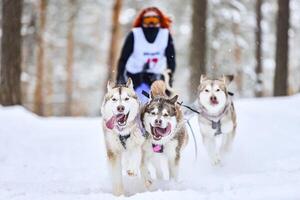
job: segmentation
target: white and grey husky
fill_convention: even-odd
[[[133,88],[132,80],[130,78],[126,84],[127,85],[117,85],[113,87],[109,81],[107,85],[107,92],[105,95],[101,110],[103,118],[103,127],[108,160],[111,172],[113,187],[113,193],[116,195],[120,195],[124,193],[122,177],[122,168],[124,168],[129,176],[134,176],[138,174],[140,167],[142,154],[141,147],[144,141],[144,137],[142,134],[139,124],[139,118],[140,104],[137,96]],[[122,158],[123,156],[123,161],[124,166],[122,166]]]
[[[225,153],[229,152],[233,140],[235,136],[236,128],[237,125],[236,120],[236,115],[233,103],[229,95],[227,87],[229,83],[233,80],[233,76],[224,76],[220,78],[216,79],[210,79],[202,75],[200,79],[199,92],[198,100],[200,108],[200,114],[198,120],[203,141],[205,147],[207,151],[213,165],[219,165]]]
[[[187,144],[188,136],[184,125],[183,116],[180,107],[176,104],[178,96],[177,95],[171,98],[165,95],[165,90],[166,88],[162,81],[157,81],[152,84],[151,91],[151,100],[142,108],[141,115],[141,120],[146,132],[147,139],[143,145],[143,155],[141,169],[141,174],[146,187],[149,188],[153,181],[148,168],[150,164],[155,168],[156,174],[156,178],[161,179],[163,178],[163,173],[161,165],[162,161],[167,161],[170,179],[174,179],[176,181],[178,177],[178,171],[181,155],[182,148]]]

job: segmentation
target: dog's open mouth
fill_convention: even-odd
[[[121,126],[125,126],[126,125],[129,114],[129,112],[126,114],[123,113],[117,114],[116,119],[118,125]]]
[[[121,113],[113,116],[106,122],[106,126],[108,129],[112,129],[116,126],[115,125],[117,121],[117,125],[120,126],[125,126],[127,124],[127,120],[129,115],[129,111],[127,114]]]
[[[161,127],[155,127],[151,126],[151,129],[154,141],[155,140],[159,140],[163,137],[169,135],[171,131],[171,125],[172,124],[168,123],[167,127],[163,128]]]
[[[211,99],[210,101],[211,105],[218,105],[219,103],[217,99]]]

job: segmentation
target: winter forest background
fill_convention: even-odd
[[[23,0],[1,0],[0,22],[1,26],[1,65],[0,104],[5,105],[20,104],[40,115],[47,116],[77,115],[98,116],[108,77],[113,77],[115,67],[124,39],[129,32],[135,17],[141,9],[150,6],[157,6],[170,16],[173,21],[171,32],[175,42],[177,67],[174,82],[174,87],[179,93],[183,101],[192,102],[195,98],[196,90],[201,72],[215,75],[228,74],[235,74],[236,78],[232,89],[235,93],[236,98],[270,96],[291,95],[300,91],[300,53],[299,49],[300,41],[300,1],[295,0],[155,0],[115,0],[111,1],[97,0]],[[18,28],[21,28],[21,38],[18,37]]]

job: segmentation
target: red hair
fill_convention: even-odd
[[[143,9],[136,18],[133,24],[133,27],[141,27],[143,23],[143,17],[145,13],[149,11],[153,11],[157,13],[157,14],[160,18],[160,26],[163,28],[168,28],[169,30],[172,20],[167,16],[160,10],[156,7],[149,7],[144,9]]]

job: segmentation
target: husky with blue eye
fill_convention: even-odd
[[[154,166],[156,173],[156,178],[161,179],[163,178],[163,173],[161,165],[162,161],[167,161],[170,179],[178,180],[178,170],[181,157],[181,152],[186,145],[188,140],[188,136],[184,124],[183,115],[179,105],[177,103],[178,96],[168,97],[165,93],[165,88],[163,81],[155,81],[151,87],[151,100],[142,108],[141,115],[141,120],[146,133],[146,140],[143,145],[143,149],[141,170],[141,174],[146,187],[149,188],[153,181],[148,168],[149,165]]]
[[[113,193],[116,195],[120,195],[124,194],[122,178],[122,168],[124,168],[129,176],[136,176],[140,169],[141,160],[142,154],[141,147],[144,141],[144,137],[141,131],[140,118],[140,104],[137,96],[133,88],[132,80],[130,78],[126,84],[127,85],[119,85],[113,86],[109,81],[107,85],[107,92],[105,95],[101,110],[103,119],[103,128],[108,160],[112,178],[113,188]],[[124,166],[122,166],[122,157],[123,161]]]
[[[229,151],[235,136],[237,123],[236,122],[236,115],[235,111],[234,106],[227,88],[230,83],[233,79],[233,76],[223,76],[217,79],[210,79],[202,75],[200,79],[198,102],[199,102],[199,111],[200,113],[198,119],[201,133],[204,145],[205,146],[209,156],[212,164],[216,165],[220,164],[221,160],[225,154]],[[219,142],[219,145],[216,144]]]

